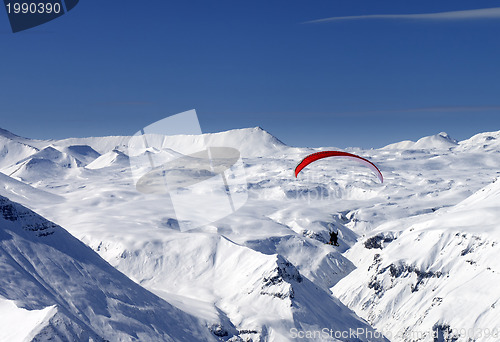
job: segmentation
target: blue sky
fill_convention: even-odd
[[[479,9],[500,7],[498,1],[375,1],[371,0],[319,1],[119,1],[82,1],[69,13],[49,23],[27,31],[11,34],[4,7],[0,8],[0,38],[2,67],[0,93],[0,126],[20,135],[36,138],[61,138],[75,136],[128,135],[163,117],[196,108],[204,133],[237,128],[261,126],[288,144],[297,146],[378,147],[405,139],[413,139],[445,131],[460,141],[480,132],[500,130],[500,10],[475,11]]]

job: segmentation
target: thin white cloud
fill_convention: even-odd
[[[359,111],[345,112],[341,112],[333,113],[331,114],[342,116],[348,116],[357,115],[361,116],[366,115],[400,114],[407,113],[448,113],[469,112],[474,113],[485,112],[489,112],[493,111],[496,112],[500,111],[500,106],[436,106],[434,107],[404,108],[397,109],[377,110]]]
[[[500,19],[500,7],[490,8],[468,10],[431,13],[415,14],[382,14],[370,15],[350,16],[332,17],[308,21],[303,23],[318,23],[351,20],[380,19],[387,19],[392,20],[396,19],[407,20],[431,20],[435,21],[452,20],[490,19]]]

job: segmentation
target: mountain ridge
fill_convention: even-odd
[[[71,340],[76,337],[80,340],[113,341],[117,339],[126,340],[137,338],[143,341],[195,341],[216,340],[203,323],[179,310],[136,284],[112,267],[88,247],[73,237],[63,229],[33,212],[0,196],[0,258],[2,262],[0,281],[0,295],[4,298],[16,301],[17,306],[30,310],[38,310],[54,305],[57,309],[34,339],[46,340],[58,336],[64,340]],[[174,328],[188,324],[191,332]],[[167,321],[159,319],[155,316],[170,317]],[[18,284],[14,288],[11,284]]]

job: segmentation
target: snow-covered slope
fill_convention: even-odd
[[[383,149],[404,149],[408,150],[427,149],[427,150],[434,149],[448,149],[457,145],[458,142],[454,139],[450,137],[447,133],[443,132],[432,136],[424,137],[415,142],[409,140],[396,143],[385,146]]]
[[[10,176],[28,182],[34,182],[46,180],[48,178],[64,178],[71,174],[75,174],[78,173],[77,168],[83,166],[82,162],[76,159],[72,156],[56,149],[52,146],[48,146],[26,158],[22,159],[9,167],[4,169],[4,172]]]
[[[208,146],[214,146],[233,147],[237,148],[244,157],[252,157],[272,154],[283,151],[286,147],[283,143],[260,127],[253,128],[237,129],[219,133],[211,133],[199,135],[181,135],[169,136],[150,134],[146,135],[150,146],[160,149],[171,149],[182,153],[186,153],[186,145],[188,148],[188,153],[204,149]],[[87,145],[91,147],[101,154],[106,153],[114,149],[126,152],[128,147],[131,137],[127,136],[121,137],[73,138],[58,141],[56,145],[60,146],[81,145]]]
[[[71,146],[56,147],[62,152],[73,157],[74,159],[79,161],[81,165],[86,165],[92,162],[98,158],[101,155],[91,147],[87,145],[69,145]]]
[[[18,307],[14,301],[8,300],[0,296],[0,341],[18,342],[31,341],[38,335],[41,329],[47,325],[47,321],[51,319],[55,314],[57,309],[53,305],[39,310],[29,310]]]
[[[497,308],[500,302],[500,293],[497,285],[500,280],[500,188],[500,182],[494,182],[455,206],[408,221],[394,221],[379,227],[373,236],[358,244],[346,255],[356,262],[357,269],[333,287],[333,293],[382,331],[397,332],[394,340],[415,341],[427,341],[435,334],[447,335],[448,340],[488,340],[484,335],[500,324]]]
[[[143,287],[208,325],[218,339],[236,341],[330,341],[332,336],[304,335],[325,328],[341,333],[353,328],[372,332],[364,319],[395,341],[404,340],[396,334],[402,329],[406,333],[432,329],[442,335],[455,334],[463,319],[471,319],[470,327],[482,329],[498,322],[485,304],[500,294],[493,285],[479,293],[479,284],[496,283],[495,263],[484,261],[494,258],[497,248],[494,228],[500,219],[496,215],[497,185],[488,186],[500,173],[500,148],[494,143],[500,132],[486,133],[458,143],[443,133],[410,143],[397,143],[378,150],[347,149],[374,162],[385,176],[382,185],[367,168],[345,161],[326,159],[309,166],[298,179],[293,176],[293,169],[304,156],[319,149],[287,147],[259,127],[197,136],[148,136],[149,148],[128,147],[129,137],[77,138],[58,141],[37,142],[37,150],[53,148],[82,162],[61,177],[39,169],[40,181],[25,177],[23,183],[4,176],[4,194],[22,200],[24,204],[65,228],[120,271]],[[181,233],[169,195],[137,193],[127,160],[130,156],[168,160],[187,152],[202,149],[207,145],[234,147],[241,152],[247,181],[248,202],[234,214],[191,231]],[[339,248],[326,245],[331,230],[339,233]],[[12,160],[19,165],[32,158],[36,151]],[[200,184],[198,195],[202,197],[212,189]],[[203,215],[203,205],[191,208],[198,215]],[[457,311],[465,312],[470,307],[470,314],[460,317]],[[55,156],[46,159],[60,167]],[[84,161],[75,152],[92,157]],[[301,339],[292,332],[303,332]],[[81,146],[73,152],[71,146]]]
[[[0,195],[22,204],[28,205],[31,203],[45,203],[49,205],[65,201],[64,197],[36,188],[24,183],[7,176],[0,172]]]
[[[39,150],[47,146],[52,141],[47,141],[41,140],[31,139],[19,136],[11,132],[4,129],[0,128],[0,137],[8,140],[14,142],[28,146],[32,147]]]
[[[163,300],[142,288],[114,269],[89,248],[74,238],[64,230],[34,213],[0,196],[0,282],[1,310],[0,317],[7,315],[12,321],[16,316],[28,331],[23,331],[23,335],[14,337],[30,336],[30,340],[43,341],[53,340],[68,341],[133,341],[200,341],[215,340],[215,336],[195,318],[170,305]],[[3,325],[2,334],[11,331],[9,326]],[[10,322],[2,320],[0,324]]]
[[[96,246],[97,242],[91,244],[100,250],[105,258],[112,261],[118,268],[134,276],[135,280],[157,294],[169,298],[174,294],[184,302],[195,300],[204,303],[214,303],[216,306],[206,305],[206,318],[215,315],[219,309],[227,316],[227,320],[240,331],[240,337],[256,340],[263,338],[280,341],[289,339],[291,329],[303,330],[320,330],[325,327],[341,331],[348,328],[372,331],[371,327],[357,317],[341,303],[330,296],[328,291],[317,287],[309,279],[302,276],[295,266],[279,254],[267,254],[261,253],[214,234],[198,233],[188,234],[165,232],[164,236],[153,241],[142,239],[124,248],[123,243],[101,242]],[[228,334],[233,334],[229,326],[223,325]],[[359,336],[360,341],[367,340],[363,336]]]
[[[129,163],[129,157],[124,153],[118,150],[113,150],[100,156],[86,166],[88,170],[89,169],[99,169],[107,167],[116,166],[126,167]]]
[[[0,137],[0,158],[0,168],[5,167],[20,161],[37,152],[48,148],[57,150],[76,159],[81,164],[89,164],[101,155],[115,150],[127,153],[131,137],[127,136],[96,137],[82,138],[72,138],[55,141],[34,140],[20,137],[5,130],[0,130]],[[201,150],[209,146],[237,147],[243,157],[253,157],[267,155],[282,152],[287,146],[260,127],[253,128],[237,129],[219,133],[210,133],[197,136],[193,135],[178,135],[174,136],[152,135],[147,135],[150,146],[159,149],[169,149],[183,153],[186,146],[189,146],[189,152]],[[13,158],[7,158],[9,150]]]
[[[35,148],[25,144],[14,141],[3,136],[0,136],[0,170],[1,170],[17,162],[22,159],[26,158],[29,156],[39,151]]]
[[[18,164],[22,164],[25,161],[29,161],[30,159],[45,160],[49,160],[63,167],[68,168],[74,168],[82,166],[81,161],[66,153],[58,150],[52,146],[48,146],[32,155],[24,160],[20,160]]]
[[[457,150],[467,152],[482,151],[489,152],[493,152],[500,151],[500,131],[498,132],[493,132],[481,133],[474,136],[464,141],[460,141]]]

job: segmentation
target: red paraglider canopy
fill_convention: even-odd
[[[371,169],[376,175],[381,182],[383,182],[383,178],[382,174],[378,168],[373,163],[366,159],[356,155],[350,153],[338,151],[321,151],[323,152],[318,152],[311,154],[307,156],[296,166],[295,171],[295,178],[299,174],[301,170],[311,163],[320,159],[328,157],[343,157],[347,158],[352,159],[363,164]]]

